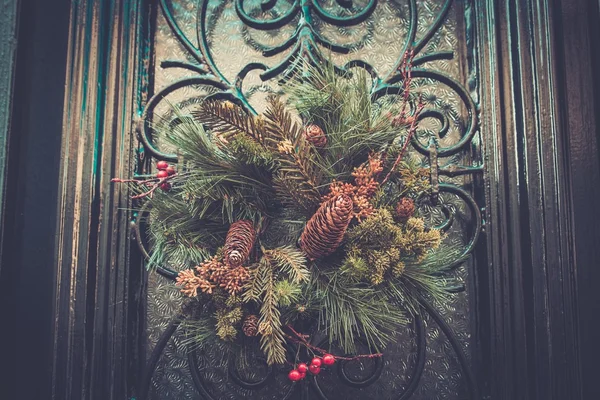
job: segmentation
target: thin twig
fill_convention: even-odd
[[[384,179],[381,183],[381,185],[385,184],[395,170],[402,159],[416,131],[418,118],[420,114],[424,107],[424,103],[419,99],[419,103],[412,118],[411,122],[406,139],[401,150],[396,159],[393,165]]]
[[[160,178],[152,178],[145,180],[127,179],[113,178],[110,182],[117,183],[135,183],[139,186],[143,186],[150,187],[150,189],[140,194],[130,197],[133,199],[138,199],[143,198],[148,196],[152,197],[153,193],[163,184],[167,182],[179,174],[175,173],[166,177]]]
[[[309,336],[301,334],[294,330],[294,328],[289,325],[287,327],[296,337],[291,336],[286,334],[285,336],[294,343],[301,344],[314,351],[323,355],[326,354],[330,354],[325,350],[317,347],[309,343],[306,339]],[[352,361],[364,358],[376,358],[384,356],[382,353],[377,353],[375,354],[358,355],[353,357],[333,356],[336,360]]]

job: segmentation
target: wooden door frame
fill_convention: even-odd
[[[2,267],[0,271],[1,320],[19,333],[2,332],[1,350],[16,362],[3,375],[1,390],[16,398],[93,399],[125,400],[134,396],[145,357],[144,322],[144,273],[142,263],[129,242],[128,193],[110,186],[110,177],[129,175],[136,144],[131,115],[138,115],[145,99],[141,96],[148,84],[147,65],[152,16],[147,1],[101,0],[58,1],[22,0],[25,11],[19,16],[20,36],[10,130],[6,149],[12,161],[8,169],[0,171],[7,181],[6,219],[2,225]],[[479,196],[485,206],[485,231],[476,256],[479,262],[475,277],[477,354],[473,358],[483,373],[482,394],[489,399],[587,399],[600,397],[593,371],[600,356],[599,328],[600,294],[594,282],[600,282],[600,211],[595,205],[600,197],[600,79],[592,73],[600,69],[600,50],[593,48],[593,38],[600,37],[599,2],[584,0],[475,1],[468,14],[477,51],[468,55],[477,79],[487,171]],[[10,85],[0,85],[0,95],[10,95]],[[0,60],[0,72],[12,61]],[[16,15],[0,15],[16,22]]]

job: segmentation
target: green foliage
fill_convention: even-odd
[[[414,156],[406,155],[398,165],[395,171],[392,172],[391,177],[386,186],[386,190],[381,190],[375,198],[375,204],[379,207],[394,206],[402,197],[409,197],[414,199],[423,194],[428,193],[431,189],[429,170]],[[394,146],[387,154],[385,165],[392,165],[397,157],[399,148]]]
[[[265,353],[270,364],[285,362],[284,334],[282,328],[280,307],[291,306],[301,296],[301,288],[300,283],[308,281],[310,275],[306,265],[306,260],[304,256],[299,250],[292,247],[287,246],[273,249],[262,249],[263,255],[259,262],[250,269],[250,279],[245,288],[243,298],[244,302],[256,302],[260,304],[259,330],[261,334],[261,347]]]
[[[267,257],[280,271],[288,275],[292,282],[296,283],[300,283],[308,281],[310,274],[306,266],[306,258],[303,252],[296,248],[289,246],[285,246],[269,250],[264,250],[263,257]]]
[[[276,141],[276,148],[278,152],[278,167],[273,182],[278,197],[284,204],[298,207],[300,209],[312,213],[319,203],[321,196],[318,189],[322,179],[322,172],[317,161],[318,153],[310,143],[305,140],[300,126],[294,121],[292,116],[279,99],[271,98],[268,109],[265,113],[266,123],[266,129],[268,136]]]
[[[164,124],[158,124],[155,128],[159,136],[165,137],[170,144],[177,148],[186,165],[180,165],[181,172],[171,181],[181,199],[187,203],[190,218],[230,223],[241,218],[259,220],[264,212],[273,205],[267,200],[273,197],[273,190],[270,173],[259,165],[245,163],[252,157],[264,158],[264,163],[268,162],[268,154],[247,154],[248,157],[236,157],[236,149],[227,152],[215,144],[214,137],[205,131],[201,122],[181,114],[176,108],[175,113],[180,122],[174,127]],[[239,140],[237,150],[241,150],[244,145]],[[249,129],[255,129],[253,124],[248,123]],[[153,201],[154,208],[160,202]]]
[[[337,342],[348,354],[356,351],[355,343],[358,338],[364,338],[371,351],[379,351],[387,344],[394,334],[406,321],[400,309],[391,303],[384,292],[364,285],[347,278],[341,272],[327,272],[313,273],[310,287],[321,306],[318,317],[320,328],[326,331],[330,340]]]
[[[238,134],[232,137],[229,148],[232,153],[236,158],[238,160],[250,165],[254,165],[270,169],[273,167],[274,159],[273,154],[263,146],[251,138],[243,134]]]
[[[264,125],[262,119],[252,116],[247,113],[240,107],[230,102],[213,100],[202,102],[198,110],[194,113],[194,117],[199,121],[207,128],[219,136],[222,141],[228,141],[240,134],[253,139],[260,144],[264,139]]]
[[[284,307],[292,306],[291,305],[298,300],[301,294],[301,287],[298,283],[293,283],[287,280],[282,280],[277,282],[274,288],[275,293],[278,305]]]
[[[236,337],[238,333],[238,327],[242,320],[243,313],[240,305],[233,307],[226,307],[217,309],[215,316],[216,320],[216,333],[223,341],[233,341]]]
[[[201,316],[193,319],[186,319],[182,322],[182,326],[184,333],[184,338],[182,343],[191,350],[201,348],[209,341],[214,341],[216,331],[215,322],[210,318],[206,316]]]
[[[262,304],[260,308],[259,328],[261,347],[267,358],[268,364],[283,364],[285,360],[284,336],[282,328],[280,311],[278,307],[278,297],[275,288],[275,278],[272,264],[268,260],[264,262],[260,261],[259,266],[258,279],[260,279],[262,286]]]
[[[372,82],[369,75],[363,70],[356,72],[350,78],[336,74],[332,67],[326,68],[309,67],[307,73],[300,78],[291,81],[285,89],[290,95],[290,102],[307,121],[316,123],[325,129],[328,142],[327,150],[323,162],[323,168],[331,173],[331,177],[348,176],[355,166],[365,161],[370,152],[384,150],[392,144],[402,133],[392,125],[390,117],[398,107],[390,102],[372,102],[371,97]]]
[[[444,302],[450,280],[441,277],[447,257],[460,255],[447,246],[439,247],[443,236],[437,229],[426,229],[423,219],[411,218],[404,222],[394,221],[394,207],[403,196],[415,199],[430,189],[427,173],[418,159],[403,158],[394,172],[389,170],[400,153],[407,126],[393,126],[391,119],[402,105],[387,101],[371,101],[372,80],[364,71],[340,77],[332,68],[307,67],[302,77],[293,80],[284,87],[298,115],[290,111],[280,99],[271,98],[264,116],[255,117],[231,102],[204,101],[190,118],[176,109],[177,124],[160,123],[153,127],[180,155],[177,175],[169,179],[173,189],[167,193],[156,191],[149,201],[149,230],[153,251],[150,265],[168,265],[178,269],[189,268],[212,256],[223,245],[230,223],[243,219],[253,221],[258,237],[249,261],[241,268],[248,268],[249,278],[239,295],[230,295],[219,287],[200,296],[201,311],[185,324],[186,341],[194,347],[219,342],[221,347],[237,345],[243,316],[258,314],[260,346],[270,364],[283,364],[286,360],[284,324],[294,324],[299,321],[316,321],[322,331],[348,353],[356,352],[356,341],[364,340],[371,351],[381,351],[406,322],[402,309],[417,313],[421,296]],[[326,195],[335,194],[334,178],[339,192],[349,194],[357,210],[361,200],[368,201],[368,212],[351,224],[340,247],[328,257],[309,262],[296,244],[307,223]],[[383,171],[364,178],[364,185],[351,190],[344,183],[353,179],[352,172],[368,160],[371,153],[384,162]],[[327,144],[318,143],[318,148],[306,139],[303,125],[317,123],[325,132]],[[382,182],[389,171],[390,179]]]
[[[404,224],[399,224],[395,222],[390,211],[382,208],[377,210],[370,216],[347,233],[348,247],[347,254],[341,268],[342,272],[357,280],[369,281],[374,285],[379,285],[384,282],[385,278],[401,276],[405,270],[405,259],[422,261],[429,250],[437,248],[441,242],[441,234],[437,229],[426,230],[423,221],[417,218],[411,218]]]

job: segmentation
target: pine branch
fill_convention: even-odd
[[[238,134],[243,134],[249,136],[261,144],[264,140],[263,133],[264,127],[264,123],[262,119],[248,114],[240,107],[228,102],[215,100],[202,102],[200,107],[197,111],[193,113],[194,117],[217,135],[223,140],[228,141]]]
[[[316,150],[304,138],[301,127],[293,120],[292,116],[279,99],[271,98],[269,109],[265,112],[266,122],[266,129],[269,138],[277,141],[277,145],[273,144],[273,147],[277,146],[279,167],[274,183],[278,195],[283,204],[295,205],[306,211],[310,210],[320,202],[321,197],[318,189],[323,174],[316,161],[318,157]],[[286,144],[283,150],[282,144]]]
[[[297,146],[302,139],[303,141],[302,128],[294,120],[293,116],[286,108],[284,103],[278,97],[270,97],[268,101],[268,107],[264,114],[266,119],[265,129],[268,134],[268,137],[275,141],[279,142],[287,140],[291,142],[293,146]]]
[[[250,277],[246,285],[245,285],[242,297],[242,300],[247,303],[253,301],[258,302],[265,289],[265,283],[264,279],[267,275],[261,271],[266,268],[270,268],[270,264],[267,258],[261,258],[259,263],[249,268]]]
[[[287,280],[282,280],[277,282],[274,289],[275,291],[278,305],[284,307],[288,307],[297,302],[300,297],[301,293],[301,287],[297,284],[291,282]]]
[[[306,258],[300,250],[291,246],[283,246],[285,247],[280,247],[270,250],[265,250],[265,256],[272,258],[276,265],[291,278],[293,282],[298,283],[309,281],[310,273],[306,267]]]
[[[385,346],[400,327],[406,324],[406,320],[398,307],[392,305],[384,294],[371,288],[362,286],[344,278],[338,272],[317,274],[313,273],[310,290],[314,290],[321,299],[322,303],[319,318],[319,323],[327,332],[330,339],[338,342],[347,353],[352,353],[356,351],[355,341],[360,337],[364,338],[371,351],[378,351]]]
[[[286,357],[286,352],[283,345],[284,341],[284,334],[282,328],[280,312],[278,308],[278,301],[275,289],[275,280],[273,271],[270,263],[265,263],[260,270],[261,280],[264,284],[264,292],[260,311],[259,328],[261,347],[267,358],[268,365],[285,363]]]

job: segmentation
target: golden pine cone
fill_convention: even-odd
[[[312,261],[313,260],[333,253],[342,241],[347,228],[353,216],[353,202],[351,198],[344,194],[340,194],[322,203],[317,211],[308,222],[300,238],[300,247]]]
[[[259,318],[255,315],[251,314],[246,317],[243,323],[242,328],[243,331],[246,336],[250,337],[254,337],[258,335],[259,322]]]
[[[304,132],[306,140],[312,144],[316,147],[324,147],[327,143],[327,138],[322,128],[315,124],[310,124],[305,128]]]
[[[247,220],[242,220],[232,223],[227,234],[224,247],[225,261],[228,266],[232,268],[238,267],[247,261],[254,245],[256,237],[256,232],[251,221]]]
[[[404,196],[398,203],[396,207],[396,214],[398,218],[402,221],[407,221],[411,217],[412,217],[415,211],[415,204],[413,200]]]

